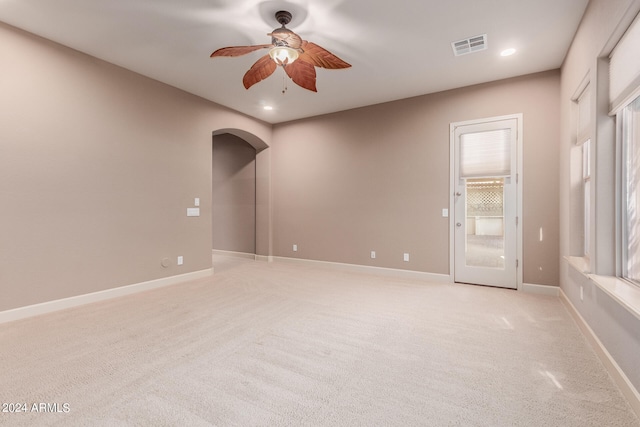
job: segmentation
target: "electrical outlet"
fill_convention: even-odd
[[[177,265],[183,265],[183,256],[178,256],[177,259]]]
[[[409,253],[404,253],[404,254],[403,258],[404,262],[409,262]]]
[[[376,253],[375,251],[371,251],[370,257],[372,258],[370,259],[375,259],[376,257]]]
[[[293,244],[293,251],[296,252],[297,252],[298,248],[297,244]]]

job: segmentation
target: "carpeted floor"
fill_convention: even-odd
[[[27,413],[0,413],[0,425],[111,426],[257,426],[300,425],[355,426],[640,426],[639,422],[558,299],[495,288],[422,282],[283,263],[267,263],[215,256],[215,276],[209,278],[10,323],[0,325],[0,403],[27,403]],[[32,412],[33,404],[45,403],[45,412]]]

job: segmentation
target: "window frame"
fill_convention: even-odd
[[[592,91],[590,77],[590,73],[588,73],[578,87],[572,99],[574,106],[574,138],[576,149],[580,149],[580,155],[582,160],[579,174],[581,186],[582,234],[580,243],[580,252],[579,256],[584,258],[587,264],[591,265],[592,233],[592,190],[592,146],[591,142],[592,136],[592,125],[593,121],[592,114]]]
[[[628,157],[629,153],[629,139],[632,133],[626,125],[631,121],[629,107],[636,102],[640,103],[640,93],[637,97],[631,100],[620,108],[616,114],[617,128],[617,141],[619,153],[619,169],[618,174],[619,184],[619,192],[620,196],[619,201],[620,215],[618,216],[620,224],[620,247],[619,278],[640,288],[640,274],[636,277],[630,277],[628,268],[629,246],[629,211],[628,207],[629,181],[628,179],[629,167]],[[640,220],[638,220],[636,226],[638,230],[636,234],[640,238]],[[640,147],[640,141],[636,141],[634,147]],[[636,173],[640,174],[640,167]]]
[[[591,139],[589,138],[581,143],[582,155],[582,179],[583,201],[583,226],[584,230],[583,241],[583,255],[589,259],[591,250],[591,225],[592,221],[591,214]]]

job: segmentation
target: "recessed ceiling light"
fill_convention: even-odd
[[[505,56],[509,56],[513,55],[516,51],[516,49],[512,48],[508,48],[510,49],[503,50],[500,55],[504,57]]]
[[[263,109],[267,111],[269,111],[273,110],[273,107],[269,105],[265,105],[264,107],[263,105]]]

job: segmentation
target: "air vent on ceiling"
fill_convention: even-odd
[[[455,56],[459,56],[487,49],[487,36],[488,35],[484,34],[453,42],[452,41],[452,46]]]

